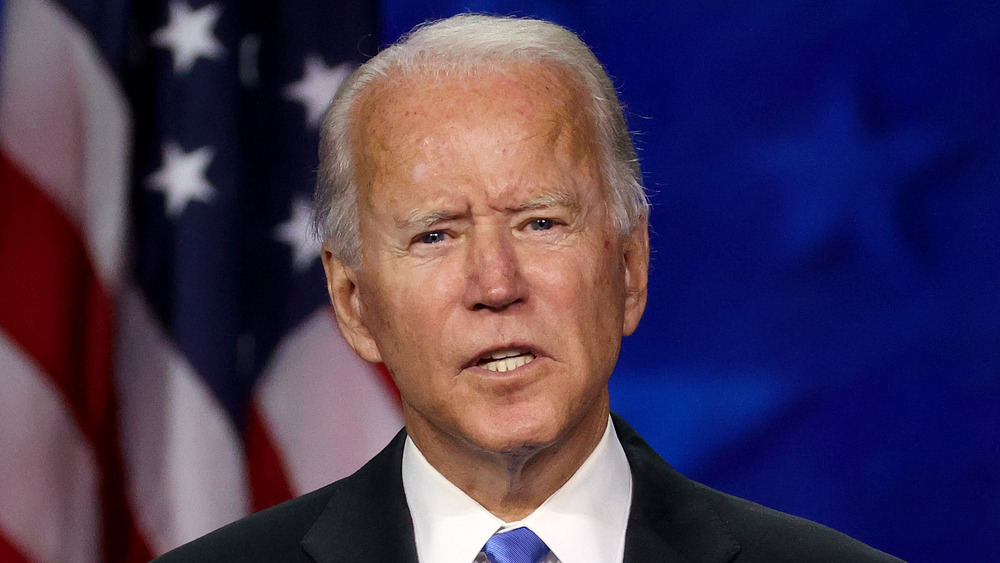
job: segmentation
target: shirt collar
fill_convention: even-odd
[[[502,527],[528,526],[545,542],[562,563],[604,563],[621,562],[632,490],[632,480],[626,456],[609,419],[604,435],[594,450],[572,477],[531,514],[520,522],[504,523],[451,483],[430,464],[408,436],[405,444],[402,463],[403,486],[413,522],[419,560],[437,563],[472,563],[490,536]]]

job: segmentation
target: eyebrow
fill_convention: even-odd
[[[533,197],[523,202],[504,208],[505,212],[514,213],[526,211],[559,208],[563,208],[573,211],[579,211],[581,205],[576,195],[564,192],[552,192]],[[439,223],[466,218],[471,214],[469,210],[458,211],[442,210],[431,210],[429,211],[412,211],[397,221],[397,226],[403,230],[417,230],[428,229]]]
[[[565,192],[550,192],[532,198],[520,204],[506,209],[506,210],[515,212],[531,210],[559,208],[565,208],[571,211],[578,211],[581,207],[579,199],[576,195]]]
[[[423,212],[419,211],[413,211],[397,221],[397,225],[401,230],[427,229],[440,222],[454,220],[468,216],[469,212],[461,212],[442,210],[432,210]]]

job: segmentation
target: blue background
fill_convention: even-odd
[[[572,28],[593,48],[619,86],[653,200],[650,302],[638,333],[627,340],[612,385],[612,404],[679,470],[716,488],[819,521],[911,561],[982,561],[1000,553],[1000,150],[1000,5],[994,2],[693,2],[689,3],[568,1],[508,2],[384,0],[381,10],[382,41],[389,42],[422,20],[468,10],[545,17]]]

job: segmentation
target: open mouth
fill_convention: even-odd
[[[533,353],[523,350],[503,350],[487,354],[477,362],[478,366],[489,371],[498,372],[503,372],[510,371],[527,364],[533,361],[536,357]]]

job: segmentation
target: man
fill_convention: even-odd
[[[658,457],[622,420],[609,414],[608,384],[623,337],[635,331],[645,306],[648,262],[647,204],[633,147],[612,84],[590,51],[569,31],[546,22],[464,15],[422,27],[360,68],[340,90],[324,120],[316,214],[324,236],[323,259],[330,294],[345,341],[365,360],[385,363],[400,390],[406,428],[386,449],[353,476],[217,531],[164,557],[163,561],[420,561],[424,563],[723,561],[888,561],[894,559],[830,529],[717,492],[683,478]]]

